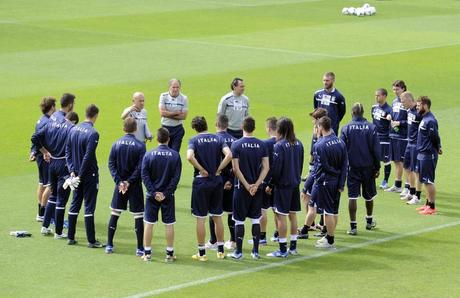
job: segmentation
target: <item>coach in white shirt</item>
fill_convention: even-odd
[[[134,134],[136,138],[142,142],[146,142],[146,140],[152,141],[153,136],[148,126],[147,119],[147,112],[144,108],[145,102],[145,98],[143,92],[135,92],[132,99],[133,105],[125,109],[122,114],[121,117],[123,120],[128,117],[131,117],[135,119],[137,123],[137,130]]]
[[[243,80],[240,78],[234,78],[231,84],[232,91],[223,96],[220,100],[217,113],[222,114],[227,116],[229,120],[229,124],[227,130],[227,132],[233,136],[238,139],[243,136],[242,124],[244,119],[249,115],[249,98],[244,94],[245,86]]]
[[[180,152],[181,144],[185,131],[182,122],[186,119],[188,111],[188,100],[187,96],[181,93],[181,81],[174,78],[168,81],[169,88],[168,92],[165,92],[160,95],[159,102],[159,109],[161,117],[161,125],[169,131],[170,140],[168,146],[175,151]]]

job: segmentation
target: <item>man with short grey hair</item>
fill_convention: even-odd
[[[227,116],[229,120],[229,124],[227,130],[227,132],[233,136],[238,139],[243,136],[242,124],[244,119],[249,115],[249,98],[244,94],[245,86],[243,80],[240,78],[234,78],[231,83],[231,87],[232,91],[223,96],[220,101],[218,107],[217,114],[222,114]]]
[[[159,109],[161,117],[161,125],[168,130],[170,139],[168,145],[172,149],[178,152],[180,151],[182,140],[185,133],[182,122],[186,119],[188,111],[188,97],[181,92],[181,81],[174,78],[168,81],[169,88],[168,92],[161,93],[159,100]]]
[[[122,112],[121,117],[124,121],[127,117],[131,117],[135,119],[137,124],[137,130],[134,134],[136,138],[140,141],[145,143],[147,140],[152,141],[153,136],[148,126],[147,119],[147,112],[144,108],[145,104],[145,95],[141,92],[134,92],[132,99],[133,105],[124,109],[123,114]]]

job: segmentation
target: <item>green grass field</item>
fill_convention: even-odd
[[[427,0],[369,1],[378,11],[377,16],[361,18],[341,15],[342,6],[361,6],[365,1],[276,0],[205,0],[133,1],[85,0],[73,2],[52,0],[25,1],[2,1],[0,12],[0,95],[0,116],[4,123],[0,136],[0,187],[1,191],[0,242],[0,297],[27,296],[145,296],[158,295],[180,297],[197,296],[236,297],[240,296],[391,297],[449,297],[460,296],[458,251],[460,227],[460,192],[456,186],[460,164],[460,144],[455,137],[460,129],[457,84],[460,73],[460,0]],[[176,194],[176,252],[179,260],[174,264],[163,264],[165,242],[163,225],[158,225],[155,233],[153,263],[144,263],[134,256],[135,242],[132,215],[123,214],[115,238],[116,254],[106,256],[102,250],[88,250],[81,215],[77,232],[78,247],[67,247],[66,242],[39,235],[40,224],[35,222],[37,173],[35,164],[27,161],[34,124],[40,115],[38,103],[44,95],[60,96],[64,91],[77,94],[76,110],[82,118],[86,104],[95,103],[100,107],[100,116],[96,124],[101,136],[98,151],[101,181],[96,214],[96,230],[99,240],[105,241],[113,183],[107,169],[107,159],[111,143],[122,134],[119,115],[135,90],[146,94],[150,128],[155,129],[159,126],[158,95],[167,90],[167,80],[174,76],[183,80],[183,92],[191,99],[184,143],[192,134],[189,122],[194,115],[204,115],[213,123],[219,98],[227,92],[231,79],[236,76],[244,77],[251,102],[251,113],[258,121],[256,136],[266,138],[262,122],[268,117],[285,115],[294,119],[297,135],[308,148],[311,136],[311,123],[307,113],[312,109],[312,93],[321,87],[322,73],[331,70],[337,74],[337,87],[345,96],[349,108],[355,100],[362,102],[368,112],[374,99],[373,91],[380,86],[390,90],[393,80],[403,79],[416,95],[429,95],[433,102],[432,110],[438,119],[444,152],[437,165],[438,211],[436,216],[422,217],[399,200],[399,196],[379,191],[375,212],[378,228],[370,232],[364,230],[364,203],[358,202],[359,236],[346,236],[348,225],[347,198],[343,195],[337,237],[338,250],[331,252],[317,251],[312,240],[299,240],[299,256],[283,260],[262,259],[256,262],[249,257],[249,244],[244,247],[245,258],[241,261],[219,260],[210,252],[208,263],[196,263],[189,258],[196,251],[195,220],[190,214],[190,201],[192,169],[185,159],[185,143],[181,153],[184,166],[180,185]],[[31,230],[33,238],[17,239],[8,235],[9,230]],[[260,249],[263,255],[277,248],[277,244],[272,243]],[[269,233],[273,231],[271,215]]]

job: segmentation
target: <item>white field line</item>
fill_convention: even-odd
[[[254,7],[263,6],[284,5],[295,4],[300,3],[315,2],[324,1],[322,0],[296,0],[288,1],[286,0],[282,1],[272,2],[266,1],[268,2],[262,2],[258,4],[235,3],[232,2],[207,0],[186,0],[186,1],[194,3],[203,4],[218,4],[225,7]]]
[[[236,44],[232,44],[212,42],[198,40],[180,39],[166,39],[167,41],[171,41],[181,43],[199,44],[206,45],[216,46],[220,47],[237,48],[242,49],[257,50],[269,52],[276,52],[290,54],[310,56],[319,56],[333,58],[346,58],[346,56],[340,55],[329,54],[313,52],[306,51],[288,50],[290,49],[260,47],[244,45]]]
[[[244,274],[252,273],[274,268],[281,267],[291,264],[321,257],[333,254],[341,253],[374,245],[392,241],[409,237],[446,228],[460,225],[460,221],[456,221],[454,222],[448,223],[410,232],[364,242],[350,245],[333,250],[327,250],[319,251],[311,255],[297,257],[283,261],[268,264],[256,267],[235,271],[207,278],[192,281],[167,287],[135,294],[131,296],[127,298],[138,298],[152,296],[187,288],[220,280]]]

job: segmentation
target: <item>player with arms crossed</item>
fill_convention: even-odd
[[[161,117],[161,125],[169,130],[169,138],[170,138],[168,146],[178,152],[180,152],[182,141],[185,131],[182,122],[186,119],[188,112],[188,98],[185,94],[181,93],[181,81],[174,78],[168,81],[169,91],[161,94],[159,101],[159,109]]]

